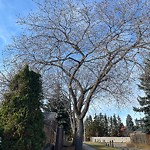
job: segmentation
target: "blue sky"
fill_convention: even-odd
[[[2,53],[4,50],[6,45],[11,42],[11,37],[19,33],[19,27],[16,23],[19,16],[24,16],[30,11],[35,8],[33,3],[32,0],[0,0],[0,63],[2,60]]]
[[[10,43],[11,43],[11,38],[16,35],[19,34],[20,30],[18,25],[16,24],[18,16],[26,16],[29,12],[30,11],[35,9],[35,6],[32,0],[0,0],[0,64],[2,61],[2,55],[6,45]],[[100,107],[97,107],[93,106],[88,113],[89,114],[93,114],[97,113],[98,115],[101,111],[103,114],[106,113],[111,116],[112,115],[115,113],[117,115],[119,114],[125,124],[125,120],[128,113],[129,114],[134,118],[139,118],[143,116],[138,113],[133,112],[132,107],[133,104],[138,102],[135,102],[131,104],[127,104],[119,108],[114,104],[104,105],[105,104],[100,104]],[[131,98],[134,102],[137,95],[133,97],[131,97]]]

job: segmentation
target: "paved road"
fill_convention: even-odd
[[[84,150],[97,150],[91,147],[86,144],[83,144],[83,146]]]

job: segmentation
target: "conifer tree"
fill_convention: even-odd
[[[140,108],[134,107],[133,108],[134,111],[139,112],[143,112],[145,115],[144,119],[143,117],[144,125],[145,132],[150,133],[150,59],[146,59],[145,64],[145,68],[143,73],[140,78],[141,84],[140,82],[139,89],[144,91],[145,95],[146,96],[140,97],[139,95],[138,100],[138,101],[140,105]]]
[[[117,118],[118,130],[117,128],[118,132],[118,136],[120,136],[118,137],[123,136],[123,131],[121,130],[125,127],[124,126],[119,115],[118,114]]]
[[[69,103],[67,97],[63,94],[62,89],[59,83],[57,83],[54,87],[52,93],[49,98],[47,103],[44,108],[45,111],[50,112],[56,112],[57,114],[57,122],[59,127],[63,127],[63,128],[65,132],[65,134],[69,135],[71,130],[70,120],[69,115],[67,110],[69,105]]]
[[[98,116],[98,121],[99,131],[98,129],[99,136],[103,137],[104,135],[104,116],[101,112]]]
[[[42,96],[42,83],[40,77],[40,75],[32,71],[30,71],[28,66],[26,65],[23,69],[18,72],[11,81],[9,85],[9,92],[4,95],[4,99],[2,103],[2,105],[0,109],[0,123],[3,131],[2,132],[2,149],[5,150],[41,150],[43,146],[44,140],[44,133],[43,128],[44,124],[43,115],[40,108],[42,104],[41,102]]]
[[[103,132],[104,136],[108,136],[108,130],[109,126],[108,128],[108,121],[106,113],[104,116],[104,132],[103,130],[104,134]]]
[[[101,132],[101,130],[99,124],[100,123],[98,118],[98,114],[97,116],[96,113],[93,119],[93,123],[92,127],[93,131],[95,137],[98,137],[100,132]]]
[[[87,116],[87,117],[84,123],[85,131],[86,140],[90,140],[90,136],[91,138],[93,136],[93,132],[92,128],[93,120],[91,115]]]
[[[111,115],[109,118],[109,131],[108,129],[109,133],[110,138],[112,135],[113,123],[113,119]]]
[[[126,120],[126,125],[128,133],[132,132],[133,130],[134,132],[134,123],[133,123],[131,115],[128,114]]]
[[[118,128],[122,123],[120,116],[118,114],[117,119]]]
[[[116,115],[114,114],[112,119],[112,123],[113,123],[111,136],[117,136],[117,131],[118,127]]]

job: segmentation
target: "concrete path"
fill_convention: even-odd
[[[83,144],[83,146],[84,150],[96,150],[96,149],[91,147],[86,144]]]

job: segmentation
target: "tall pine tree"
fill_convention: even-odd
[[[49,98],[47,103],[45,104],[44,109],[45,111],[50,112],[55,112],[57,113],[57,117],[56,119],[59,127],[63,127],[63,128],[65,132],[65,134],[69,135],[71,130],[71,127],[69,115],[68,113],[69,113],[67,109],[68,109],[69,105],[69,103],[68,99],[64,94],[62,90],[61,86],[58,82],[53,88],[52,92]]]
[[[41,102],[42,96],[42,83],[40,77],[40,75],[32,71],[30,71],[28,66],[26,65],[22,70],[18,72],[11,81],[9,85],[9,92],[4,95],[4,99],[2,103],[2,105],[0,109],[0,122],[2,130],[2,149],[5,150],[41,150],[43,146],[44,142],[44,134],[43,130],[44,122],[42,113],[40,108],[42,104]]]
[[[92,116],[91,115],[87,116],[87,117],[84,123],[85,131],[86,140],[90,141],[90,137],[94,136],[93,131],[92,125],[93,123]]]
[[[123,136],[122,126],[123,128],[124,126],[119,115],[118,114],[117,118],[118,130],[117,128],[118,132],[118,135],[119,137]]]
[[[110,138],[112,135],[113,123],[113,119],[111,115],[109,118],[109,122],[108,131]]]
[[[145,62],[145,68],[143,73],[140,78],[140,82],[141,80],[139,87],[139,89],[144,91],[145,95],[146,96],[140,97],[139,95],[138,100],[138,101],[140,105],[140,108],[134,107],[133,110],[137,112],[143,112],[145,115],[144,119],[143,117],[144,124],[144,128],[146,133],[150,133],[150,61],[148,58]]]
[[[104,136],[108,136],[108,127],[109,129],[108,124],[108,119],[106,113],[104,116],[104,127],[103,132]]]
[[[118,135],[118,127],[116,115],[114,113],[113,118],[112,122],[113,120],[112,124],[113,123],[112,129],[111,136],[115,136],[114,137]]]
[[[134,123],[133,123],[131,115],[128,114],[126,120],[126,125],[128,134],[129,133],[134,131]]]

